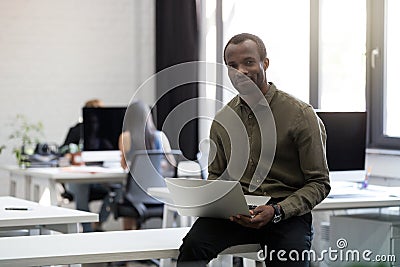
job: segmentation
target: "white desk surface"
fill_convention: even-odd
[[[55,205],[58,204],[56,183],[124,183],[126,180],[127,172],[121,168],[109,168],[90,166],[76,166],[53,168],[30,168],[22,169],[17,166],[8,165],[2,165],[1,168],[9,172],[10,186],[9,195],[37,202]]]
[[[0,197],[0,230],[15,229],[26,227],[47,226],[50,228],[71,225],[84,222],[98,222],[98,214],[71,209],[54,206],[44,206],[34,202],[8,196]],[[9,207],[26,208],[29,210],[7,210],[4,208],[11,208]]]
[[[341,183],[333,183],[330,195],[318,205],[314,209],[314,211],[325,210],[367,208],[374,208],[387,207],[400,206],[400,195],[394,195],[390,188],[370,185],[367,189],[359,190],[356,183],[339,182]],[[154,197],[161,199],[171,204],[168,188],[164,187],[156,187],[154,188],[148,188],[147,192]]]
[[[314,208],[315,211],[322,210],[345,209],[370,208],[378,208],[400,206],[400,198],[399,191],[393,190],[395,188],[382,186],[370,185],[365,189],[360,189],[360,183],[348,182],[333,182],[331,185],[331,192],[325,200]]]
[[[350,209],[373,208],[379,208],[400,206],[400,197],[389,197],[391,196],[383,197],[377,197],[373,198],[367,197],[362,197],[356,196],[358,197],[336,198],[327,198],[321,202],[321,203],[314,207],[313,211],[331,210]]]
[[[155,229],[139,230],[84,233],[63,235],[50,235],[19,237],[6,237],[0,238],[0,266],[23,266],[59,264],[98,262],[108,262],[135,259],[170,258],[178,256],[178,249],[189,228],[170,228],[166,229]]]
[[[36,177],[41,178],[51,179],[61,183],[68,182],[81,182],[85,183],[98,182],[124,182],[126,179],[126,172],[121,168],[109,168],[90,166],[72,166],[68,167],[48,168],[27,168],[23,169],[16,166],[2,166],[2,168],[14,174],[23,175],[27,175]]]

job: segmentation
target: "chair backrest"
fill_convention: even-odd
[[[205,139],[201,141],[200,146],[200,151],[198,152],[196,156],[197,158],[197,162],[199,163],[201,170],[201,175],[202,179],[207,179],[208,177],[208,172],[209,158],[210,148],[211,144],[209,139]],[[213,155],[212,158],[214,157]]]
[[[126,185],[126,198],[132,203],[156,204],[160,202],[147,194],[147,189],[150,187],[166,187],[164,180],[164,178],[171,177],[176,177],[177,167],[176,167],[182,158],[182,152],[179,150],[173,150],[169,152],[164,152],[160,150],[138,150],[133,155]]]

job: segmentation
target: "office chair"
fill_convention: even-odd
[[[200,150],[196,155],[197,161],[200,166],[201,170],[201,177],[202,179],[206,179],[208,178],[208,174],[209,156],[212,160],[215,156],[215,153],[216,149],[215,149],[215,145],[211,145],[210,140],[208,139],[204,139],[200,144]],[[210,147],[213,146],[214,148],[213,147],[211,158],[210,156]]]
[[[125,217],[135,218],[137,223],[137,228],[140,229],[142,223],[151,218],[162,218],[163,214],[163,203],[147,194],[148,187],[166,187],[164,180],[165,177],[176,177],[177,171],[177,166],[182,157],[182,152],[178,150],[173,150],[170,152],[165,152],[158,150],[141,150],[135,152],[132,159],[130,167],[130,171],[127,177],[126,186],[121,198],[113,201],[111,205],[114,218]]]
[[[111,183],[113,184],[108,184],[103,188],[90,188],[89,195],[89,199],[88,201],[90,202],[98,200],[104,200],[110,195],[115,197],[118,193],[118,191],[122,190],[122,186],[121,184],[117,184]],[[65,191],[61,192],[61,197],[66,199],[69,203],[70,202],[74,201],[74,195],[66,188],[64,184],[61,184],[62,188]]]

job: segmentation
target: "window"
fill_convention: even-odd
[[[400,149],[400,124],[398,123],[400,112],[400,105],[396,102],[400,95],[399,91],[400,81],[398,74],[398,70],[400,66],[400,53],[398,49],[400,41],[396,28],[400,20],[400,3],[396,0],[387,0],[385,1],[371,1],[369,4],[369,10],[371,30],[369,33],[369,40],[368,49],[370,57],[368,65],[370,69],[370,80],[368,86],[370,109],[370,147],[394,149]]]
[[[400,78],[398,74],[400,67],[400,37],[398,33],[398,25],[400,25],[400,1],[396,0],[389,0],[387,10],[387,19],[386,58],[386,88],[384,88],[384,113],[385,115],[383,119],[384,128],[384,135],[392,137],[400,137],[400,125],[399,121],[400,113],[400,106],[398,102],[400,97]]]
[[[339,111],[366,111],[366,95],[365,91],[366,81],[366,0],[319,0],[320,9],[319,40],[319,80],[320,108],[324,110]]]
[[[236,34],[244,32],[253,33],[257,35],[264,41],[267,51],[267,56],[270,60],[270,65],[267,71],[267,77],[268,81],[274,82],[278,88],[295,96],[309,103],[309,76],[310,16],[310,5],[309,0],[287,0],[283,1],[269,0],[252,0],[251,3],[247,0],[226,0],[222,3],[223,8],[222,12],[223,24],[223,45],[225,45],[230,38]],[[226,102],[226,96],[223,101]]]

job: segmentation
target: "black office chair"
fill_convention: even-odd
[[[149,187],[166,187],[164,178],[169,177],[176,177],[178,164],[182,159],[182,152],[178,150],[173,150],[170,152],[165,152],[158,150],[141,150],[135,152],[132,159],[129,173],[127,176],[126,187],[120,199],[115,199],[111,205],[114,218],[125,217],[135,218],[137,223],[137,228],[140,229],[142,224],[149,218],[162,218],[163,214],[163,203],[145,193]]]
[[[90,188],[89,195],[89,202],[99,200],[103,200],[107,197],[111,195],[112,196],[117,197],[116,194],[118,194],[118,191],[123,189],[121,184],[106,184],[104,188]],[[65,191],[61,192],[61,197],[66,199],[70,202],[74,201],[74,195],[66,188],[64,184],[61,184],[64,190]]]

